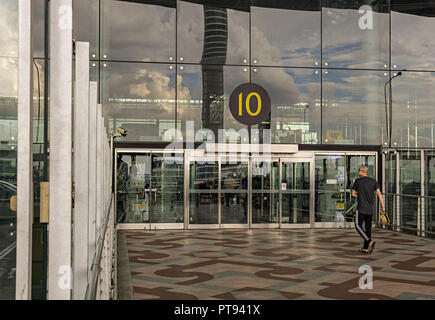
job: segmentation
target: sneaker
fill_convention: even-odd
[[[361,248],[360,250],[359,248],[359,252],[363,254],[370,254],[370,252],[366,249]]]
[[[372,253],[374,251],[376,242],[374,241],[373,240],[371,245],[369,245],[369,252]]]

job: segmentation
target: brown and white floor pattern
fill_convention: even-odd
[[[435,241],[374,228],[372,237],[377,243],[372,255],[362,255],[358,251],[363,241],[354,229],[253,229],[242,229],[222,230],[194,230],[118,231],[118,299],[317,299],[435,299]],[[363,265],[369,265],[373,271],[373,289],[359,289],[359,281],[364,274],[358,272]]]

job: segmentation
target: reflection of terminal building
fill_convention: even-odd
[[[43,5],[58,6],[70,0],[33,1],[33,34],[27,34],[34,46],[27,72],[19,75],[18,52],[30,47],[18,30],[18,0],[0,3],[0,21],[7,21],[0,43],[0,181],[1,200],[0,225],[0,253],[9,259],[0,266],[0,298],[16,295],[15,284],[32,288],[34,297],[83,297],[87,291],[87,275],[93,275],[92,262],[111,243],[98,241],[100,236],[114,236],[116,230],[181,230],[239,228],[243,229],[352,228],[356,203],[350,193],[360,165],[367,165],[371,177],[377,179],[384,195],[391,224],[384,228],[423,237],[433,237],[435,233],[435,111],[435,41],[433,36],[435,5],[428,1],[336,1],[332,0],[264,1],[143,0],[131,1],[74,0],[71,14],[72,32],[51,20],[59,20],[56,12]],[[229,98],[234,89],[244,83],[256,83],[270,95],[271,112],[263,122],[248,126],[235,120],[229,109]],[[16,261],[10,257],[18,242],[14,210],[9,201],[16,193],[17,181],[26,181],[28,194],[21,195],[19,204],[26,207],[27,236],[33,239],[33,259]],[[53,269],[86,260],[86,269],[74,267],[74,289],[63,296],[53,281]],[[31,263],[33,270],[33,284],[8,274],[21,271]],[[360,28],[359,21],[363,14],[370,15],[375,28],[368,30]],[[17,142],[18,133],[27,130],[26,141]],[[117,135],[112,149],[108,142],[114,131]],[[372,8],[362,13],[358,10],[364,5]],[[375,222],[380,226],[376,203]],[[25,246],[19,246],[22,259]],[[58,241],[49,240],[57,233]]]

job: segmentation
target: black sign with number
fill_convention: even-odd
[[[229,104],[230,111],[234,118],[241,123],[248,125],[253,125],[261,123],[269,115],[271,108],[271,103],[269,95],[263,87],[254,83],[246,83],[237,87],[232,93],[230,97]]]

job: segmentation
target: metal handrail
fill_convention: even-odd
[[[386,196],[398,197],[402,197],[419,198],[434,199],[435,201],[435,196],[431,196],[415,195],[407,194],[391,193],[383,192],[382,194]],[[394,223],[382,223],[382,225],[390,226],[412,231],[428,233],[429,234],[435,234],[435,232],[428,230],[419,230],[418,228],[414,228],[396,224]]]
[[[97,283],[100,272],[101,258],[104,245],[105,238],[107,231],[108,222],[110,218],[110,212],[113,201],[114,196],[112,192],[110,199],[109,204],[106,211],[106,215],[104,225],[102,231],[103,231],[100,235],[97,244],[97,248],[95,252],[91,268],[92,275],[91,280],[87,287],[85,297],[86,300],[96,300],[96,295]]]
[[[414,195],[408,194],[392,193],[387,193],[383,192],[382,194],[384,195],[395,196],[407,197],[422,198],[435,199],[435,196]]]

